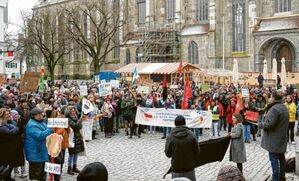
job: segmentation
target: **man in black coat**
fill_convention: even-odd
[[[285,180],[286,161],[284,154],[286,151],[288,138],[287,137],[288,126],[289,120],[289,113],[286,107],[282,102],[282,91],[274,91],[271,96],[272,103],[262,124],[262,128],[264,129],[264,134],[263,134],[261,146],[270,153],[269,155],[273,173],[272,174],[272,181],[280,181]]]
[[[199,147],[195,137],[188,127],[185,126],[186,124],[185,118],[182,116],[178,116],[175,120],[175,127],[167,138],[165,148],[165,153],[167,157],[172,158],[171,162],[172,168],[172,178],[184,177],[194,181],[196,180],[195,176],[195,172],[194,168],[199,161]]]
[[[262,74],[260,73],[257,79],[258,79],[259,87],[259,88],[263,88],[263,84],[264,78]]]

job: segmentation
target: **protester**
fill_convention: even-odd
[[[262,126],[264,115],[266,109],[267,103],[265,98],[260,94],[257,95],[257,100],[254,110],[255,110],[259,113],[258,124],[258,128],[257,137],[260,137],[262,134]]]
[[[235,124],[235,125],[232,129],[232,131],[230,135],[231,137],[230,157],[230,161],[237,163],[237,166],[240,171],[243,172],[243,168],[242,163],[246,162],[246,154],[244,141],[243,134],[243,124],[242,126],[243,119],[241,114],[239,113],[235,113],[232,118]]]
[[[172,131],[166,140],[165,149],[165,153],[167,157],[171,158],[172,178],[182,177],[186,177],[192,181],[196,181],[195,174],[195,165],[199,158],[199,147],[196,139],[192,132],[186,126],[186,122],[184,116],[177,116],[174,122],[176,127]]]
[[[287,134],[288,136],[288,141],[289,141],[293,144],[295,144],[294,135],[294,130],[296,118],[296,111],[297,109],[295,104],[292,99],[291,95],[288,95],[286,98],[286,102],[285,104],[289,113],[289,117],[288,130]]]
[[[113,127],[113,121],[114,117],[113,116],[113,112],[114,110],[110,100],[109,96],[107,96],[105,101],[101,109],[101,113],[103,114],[104,124],[105,134],[105,138],[110,138],[112,137]]]
[[[257,79],[258,79],[259,87],[260,88],[264,87],[263,86],[264,78],[262,74],[260,73]]]
[[[212,99],[211,104],[208,108],[208,110],[211,112],[212,116],[212,133],[213,137],[217,136],[218,138],[220,135],[220,130],[219,123],[220,119],[219,112],[220,114],[220,109],[218,105],[218,103],[217,105],[214,99],[213,101]]]
[[[77,181],[108,181],[108,172],[106,166],[99,162],[94,162],[89,164],[84,167],[77,177]]]
[[[38,108],[33,108],[30,113],[31,113],[31,118],[27,124],[25,128],[25,143],[24,147],[26,158],[29,163],[29,179],[34,180],[45,181],[47,176],[45,172],[44,173],[45,162],[49,161],[48,152],[47,153],[46,142],[46,137],[53,133],[52,129],[48,128],[43,116],[43,111]]]
[[[80,131],[82,128],[82,120],[78,118],[78,113],[75,107],[74,106],[70,106],[66,109],[65,113],[65,117],[69,119],[69,125],[73,132],[74,146],[68,148],[69,154],[68,162],[68,166],[67,173],[71,175],[74,175],[74,173],[78,173],[81,171],[77,168],[78,154],[84,151],[85,151],[83,138],[81,133]]]
[[[134,106],[134,102],[132,96],[126,95],[124,100],[122,101],[121,106],[122,110],[122,114],[125,124],[125,128],[126,136],[130,135],[129,134],[128,127],[129,129],[129,125],[132,121],[133,123],[133,116],[132,107]]]
[[[272,168],[272,180],[275,181],[285,180],[285,176],[286,162],[284,153],[286,152],[287,144],[288,141],[287,138],[289,113],[286,107],[282,102],[282,91],[273,91],[270,100],[271,104],[270,104],[264,121],[262,127],[264,129],[264,133],[262,137],[262,141],[261,146],[269,152],[269,156]]]

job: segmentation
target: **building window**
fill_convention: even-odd
[[[146,0],[137,0],[138,16],[138,24],[141,26],[145,24],[146,14]]]
[[[278,13],[282,12],[286,12],[291,11],[291,0],[276,0],[276,12]]]
[[[188,50],[188,59],[189,63],[195,64],[199,64],[198,48],[197,42],[196,44],[194,41],[192,41],[189,43]]]
[[[130,64],[131,60],[130,50],[128,49],[126,49],[126,62],[124,63],[129,64]]]
[[[6,63],[6,68],[17,68],[17,66],[18,68],[17,63]]]
[[[136,52],[136,63],[140,63],[141,61],[142,54],[139,47],[138,49],[137,47]]]
[[[88,35],[88,16],[84,11],[83,20],[83,32],[85,37],[89,36]]]
[[[166,0],[166,18],[167,20],[171,20],[175,18],[175,0]]]
[[[246,44],[245,43],[246,22],[245,21],[245,0],[234,0],[233,3],[232,9],[233,15],[233,51],[236,52],[240,52],[245,51]]]
[[[198,22],[208,22],[209,14],[208,15],[209,5],[209,0],[197,0],[196,9],[196,18]]]

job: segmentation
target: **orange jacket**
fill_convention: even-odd
[[[53,129],[54,133],[56,133],[63,136],[62,147],[62,149],[65,149],[69,147],[69,141],[70,127],[66,128],[55,128]]]

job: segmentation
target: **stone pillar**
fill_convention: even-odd
[[[209,3],[209,18],[210,30],[215,30],[216,22],[216,4],[215,0],[210,0]]]
[[[175,3],[175,21],[176,23],[180,23],[181,13],[181,0],[176,0]]]

